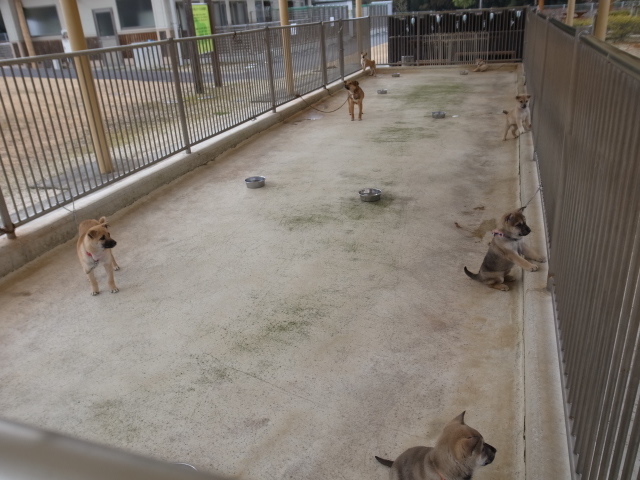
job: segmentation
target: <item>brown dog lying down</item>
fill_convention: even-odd
[[[359,86],[359,82],[355,80],[344,81],[345,88],[349,91],[348,103],[349,109],[349,113],[353,122],[354,118],[354,108],[357,103],[359,110],[358,120],[362,120],[363,106],[364,92]]]
[[[492,288],[508,292],[509,288],[504,282],[509,282],[515,279],[508,274],[515,264],[530,272],[537,271],[539,267],[525,259],[530,259],[542,263],[546,262],[546,258],[540,255],[524,244],[523,237],[527,236],[531,231],[527,224],[521,209],[505,214],[502,218],[502,227],[493,231],[493,238],[489,245],[489,249],[480,268],[479,274],[475,274],[464,268],[465,273],[471,278],[486,284]]]
[[[383,465],[391,467],[389,480],[469,480],[477,468],[491,463],[495,459],[496,449],[484,441],[482,435],[476,430],[464,423],[464,411],[458,416],[450,421],[444,428],[434,447],[426,447],[422,446],[410,448],[393,461],[375,457]]]
[[[79,237],[77,243],[77,254],[84,271],[88,275],[92,288],[92,295],[99,295],[99,290],[98,283],[94,274],[94,270],[98,265],[102,265],[107,273],[109,286],[112,294],[119,291],[115,283],[114,276],[114,270],[119,270],[119,267],[114,258],[111,249],[116,246],[117,242],[111,238],[109,231],[106,217],[102,217],[97,221],[92,219],[83,221],[79,225]]]

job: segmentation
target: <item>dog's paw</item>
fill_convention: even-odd
[[[520,127],[519,130],[520,134],[524,134],[525,132],[525,131],[524,127]]]
[[[111,290],[111,293],[118,293],[119,291],[119,289],[117,288],[115,288]]]
[[[115,272],[116,271],[120,270],[120,268],[121,267],[117,266],[115,267],[114,268]]]
[[[529,269],[530,272],[533,272],[538,271],[539,267],[536,265],[532,265]]]
[[[547,262],[547,258],[545,257],[541,257],[536,260],[536,261],[540,263],[545,263]]]
[[[94,291],[90,294],[93,296],[97,296],[100,292],[98,291]]]
[[[504,291],[508,291],[510,290],[509,286],[503,283],[503,284],[498,285],[496,288],[499,290]]]

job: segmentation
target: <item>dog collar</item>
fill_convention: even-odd
[[[495,236],[500,236],[508,239],[514,241],[518,240],[513,238],[512,238],[498,230],[493,230],[492,233]]]
[[[99,262],[99,258],[95,258],[90,252],[86,252],[87,256],[91,257],[94,262],[97,263]]]

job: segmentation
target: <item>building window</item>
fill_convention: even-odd
[[[23,8],[24,13],[30,34],[35,37],[40,36],[44,36],[61,35],[61,24],[59,20],[57,10],[55,6],[43,7]]]
[[[231,12],[231,19],[233,25],[239,25],[248,24],[248,14],[247,3],[245,2],[231,1],[229,4]]]
[[[126,28],[155,27],[155,24],[151,0],[116,0],[116,5],[121,28]]]

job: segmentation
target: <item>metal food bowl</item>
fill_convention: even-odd
[[[265,184],[265,177],[261,176],[253,176],[245,179],[246,186],[251,189],[263,187]]]
[[[460,73],[460,75],[468,75],[469,71],[465,69],[466,70],[461,70]]]
[[[436,112],[432,112],[432,117],[438,119],[439,119],[445,118],[445,112],[443,111],[434,111]]]
[[[372,188],[366,188],[359,191],[360,199],[365,202],[372,202],[380,200],[382,191],[380,189]]]
[[[388,93],[387,89],[380,89],[376,91],[378,92],[376,93],[381,94],[386,94]]]
[[[392,73],[392,75],[390,76],[395,77],[400,77],[400,73]]]

